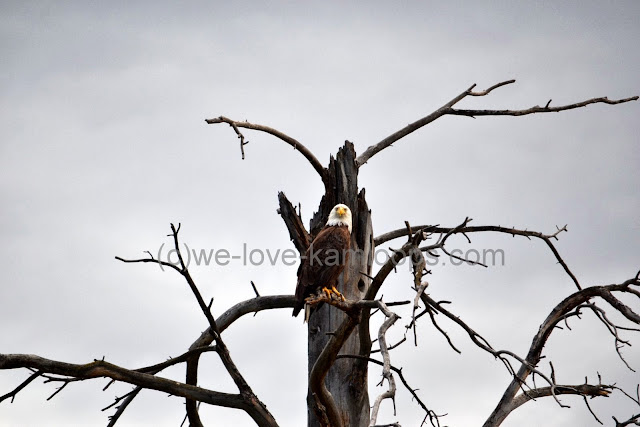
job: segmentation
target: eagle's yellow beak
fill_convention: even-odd
[[[346,209],[343,207],[338,207],[337,210],[338,215],[340,216],[344,216],[346,213]]]

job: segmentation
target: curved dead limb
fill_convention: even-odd
[[[273,128],[258,124],[250,123],[246,121],[236,121],[223,116],[211,119],[206,119],[205,122],[209,124],[227,123],[231,126],[239,138],[242,156],[244,160],[244,145],[248,144],[248,141],[245,141],[244,135],[240,132],[239,128],[244,128],[264,132],[273,135],[291,146],[302,154],[323,179],[325,169],[319,161],[308,148],[295,139]]]
[[[0,369],[30,368],[51,374],[82,379],[105,377],[178,396],[193,399],[214,405],[242,409],[252,412],[251,417],[258,416],[257,412],[253,410],[241,395],[217,392],[177,382],[145,373],[126,369],[102,360],[96,360],[90,363],[78,365],[48,359],[33,355],[15,354],[0,354]]]
[[[239,409],[244,410],[259,426],[277,426],[270,413],[264,410],[241,394],[234,394],[218,392],[170,380],[135,370],[131,370],[100,360],[80,365],[51,360],[34,355],[14,354],[0,354],[0,370],[24,368],[35,369],[44,373],[63,376],[81,380],[104,377],[138,386],[144,388],[163,392],[195,401],[199,401],[213,405]]]
[[[397,315],[387,309],[387,305],[380,301],[362,300],[358,301],[344,300],[334,297],[330,297],[324,294],[310,297],[305,300],[306,304],[313,306],[322,303],[331,305],[348,314],[336,331],[331,333],[331,337],[311,369],[309,380],[309,391],[310,407],[314,407],[319,419],[333,427],[340,427],[344,425],[345,421],[340,414],[333,397],[326,387],[324,380],[329,370],[337,358],[337,354],[355,327],[361,320],[361,313],[375,307],[379,308],[389,315],[388,321],[390,322],[384,332],[397,320]],[[399,305],[408,304],[409,300],[394,303],[388,305]],[[395,391],[395,383],[391,378],[390,387],[392,383]],[[380,407],[378,402],[374,407]]]
[[[294,306],[295,302],[295,296],[291,295],[281,295],[277,296],[266,296],[256,297],[239,303],[229,309],[216,319],[216,324],[220,334],[236,320],[245,315],[268,309],[283,308],[290,308]],[[199,357],[196,355],[187,360],[186,377],[186,383],[194,385],[198,382],[198,373]],[[210,345],[213,341],[213,335],[208,327],[194,342],[189,349],[193,349]],[[201,425],[198,414],[196,401],[187,402],[187,408],[190,424],[194,426]]]
[[[356,159],[359,166],[364,164],[373,156],[382,150],[390,146],[395,142],[404,137],[441,117],[447,113],[450,108],[458,102],[470,95],[472,90],[476,86],[475,84],[451,100],[435,111],[428,115],[410,124],[396,132],[388,136],[376,144],[369,147]],[[497,87],[515,82],[515,80],[509,80],[493,86]]]
[[[292,308],[295,303],[295,295],[275,295],[271,296],[265,296],[255,297],[238,303],[226,311],[215,320],[220,333],[227,329],[231,324],[246,314],[255,313],[265,310],[284,308]],[[190,347],[192,349],[209,345],[213,342],[213,338],[208,328],[194,342]]]
[[[486,422],[484,426],[498,426],[512,410],[524,403],[531,390],[523,390],[525,397],[521,397],[514,403],[515,394],[525,383],[526,377],[530,374],[536,374],[542,378],[549,384],[548,388],[539,389],[546,392],[548,389],[548,394],[541,393],[539,397],[546,395],[554,397],[561,406],[566,406],[559,402],[556,395],[565,394],[577,394],[582,388],[573,388],[574,392],[565,390],[555,393],[558,389],[566,386],[556,385],[553,370],[550,378],[536,368],[540,360],[542,350],[549,336],[554,329],[558,322],[562,321],[573,310],[583,304],[591,298],[598,296],[604,299],[621,312],[625,312],[628,319],[636,322],[636,314],[627,307],[615,307],[615,301],[619,301],[613,296],[611,292],[624,292],[636,295],[636,291],[629,286],[640,285],[640,281],[634,278],[619,285],[612,285],[588,288],[577,292],[566,299],[555,308],[541,327],[533,342],[526,359],[520,357],[511,352],[504,350],[496,350],[482,337],[457,316],[448,311],[426,294],[421,294],[421,298],[427,306],[441,313],[462,327],[469,335],[474,344],[493,355],[504,363],[509,371],[514,377],[509,389],[511,393],[510,398],[501,401],[501,419],[494,417]],[[522,364],[517,374],[510,363],[505,357],[513,358]],[[599,396],[603,396],[604,390],[614,387],[600,385],[600,391]]]
[[[640,279],[636,277],[621,284],[580,290],[557,306],[541,327],[526,358],[522,358],[514,353],[506,350],[496,350],[480,335],[472,329],[467,324],[424,293],[427,283],[421,283],[425,265],[423,253],[414,251],[420,240],[428,238],[430,233],[440,230],[441,234],[436,243],[426,247],[421,247],[420,251],[443,250],[447,238],[454,234],[475,231],[498,231],[516,235],[541,238],[551,246],[551,239],[556,238],[559,233],[566,230],[566,226],[557,230],[554,234],[545,235],[541,233],[496,227],[470,227],[466,224],[471,220],[467,218],[455,228],[445,228],[434,226],[417,227],[420,231],[411,236],[411,227],[406,223],[405,229],[399,229],[386,236],[393,238],[409,234],[409,240],[400,251],[394,251],[394,257],[387,262],[395,266],[403,256],[410,256],[414,267],[414,288],[416,292],[416,299],[422,300],[426,306],[422,313],[416,316],[417,302],[414,302],[414,309],[411,323],[406,328],[415,327],[417,318],[428,311],[435,326],[445,337],[454,350],[458,351],[452,343],[449,337],[435,321],[435,313],[440,312],[463,328],[475,344],[501,361],[513,377],[510,399],[503,401],[502,419],[496,419],[484,425],[499,425],[511,411],[533,396],[552,396],[560,406],[566,406],[559,401],[558,394],[581,394],[580,391],[594,391],[587,384],[582,387],[563,386],[556,384],[553,369],[550,377],[537,369],[542,349],[546,343],[549,335],[559,322],[578,314],[579,308],[591,308],[616,339],[616,350],[626,364],[619,351],[618,343],[627,343],[618,336],[618,329],[637,330],[618,326],[609,321],[604,311],[592,304],[586,304],[588,300],[596,296],[601,297],[630,321],[640,324],[640,316],[614,296],[612,292],[625,292],[640,298],[640,292],[630,287],[640,285]],[[536,374],[549,384],[548,388],[532,389],[538,391],[531,394],[524,389],[526,377],[531,374]],[[600,384],[597,392],[586,394],[601,396],[605,395],[604,391],[613,387]],[[387,265],[380,270],[383,275],[379,280],[383,281],[393,266]],[[512,365],[512,360],[519,362],[521,367],[517,374]],[[521,387],[523,395],[514,400],[515,394]],[[586,402],[594,417],[597,418]]]
[[[180,223],[177,228],[171,223],[172,233],[169,235],[173,238],[175,251],[179,261],[178,265],[169,265],[181,275],[187,282],[209,324],[207,332],[216,343],[216,349],[221,361],[240,392],[240,396],[246,400],[247,405],[252,406],[252,411],[262,414],[263,418],[261,425],[278,425],[266,407],[257,397],[233,361],[227,347],[222,339],[215,319],[209,307],[205,302],[190,273],[181,253],[178,236],[180,229]],[[197,362],[199,358],[199,353],[188,358],[186,384],[194,387],[197,382]],[[202,425],[197,412],[197,400],[187,399],[186,406],[187,413],[190,423],[195,426]],[[119,257],[115,257],[124,262],[151,262],[163,265],[169,264],[156,259],[151,254],[149,259],[137,260],[126,260]],[[197,346],[203,347],[209,344]]]
[[[524,391],[526,377],[531,374],[535,374],[544,379],[549,385],[550,394],[560,406],[567,406],[558,401],[558,395],[570,392],[555,393],[559,386],[555,381],[553,371],[550,377],[536,368],[548,336],[543,333],[550,333],[558,322],[569,316],[571,311],[595,296],[600,296],[628,319],[637,323],[640,319],[638,315],[614,296],[612,292],[626,292],[640,297],[640,292],[629,287],[640,284],[638,277],[619,285],[611,285],[607,287],[594,287],[579,291],[554,310],[556,317],[550,316],[543,325],[531,348],[527,358],[523,358],[508,350],[496,350],[480,335],[472,329],[458,317],[442,307],[442,305],[425,294],[421,284],[416,289],[420,298],[427,306],[424,312],[429,312],[435,325],[445,336],[451,345],[450,339],[435,322],[434,313],[440,312],[462,327],[477,346],[491,354],[502,362],[513,377],[513,398],[520,387]],[[553,234],[545,235],[541,233],[498,227],[468,227],[470,219],[466,218],[459,226],[451,228],[445,228],[434,226],[414,227],[420,230],[412,235],[411,227],[407,224],[405,228],[396,232],[398,237],[409,234],[409,241],[399,250],[393,250],[393,255],[382,267],[374,278],[366,298],[373,297],[390,272],[404,257],[411,256],[414,267],[414,285],[420,282],[424,273],[424,264],[414,252],[421,241],[427,239],[432,232],[440,231],[441,235],[437,243],[419,249],[423,251],[443,248],[447,239],[454,234],[476,231],[497,231],[517,235],[540,238],[552,246],[551,239],[556,238],[560,232],[566,231],[566,227],[560,228]],[[512,364],[515,359],[520,365],[520,369],[517,373]],[[415,325],[415,319],[419,316],[414,314],[412,324]],[[363,310],[363,319],[369,311]],[[500,421],[487,425],[499,425]]]
[[[617,100],[610,100],[606,97],[594,98],[584,101],[572,104],[556,107],[549,107],[551,100],[543,107],[536,106],[523,110],[472,110],[454,109],[453,106],[468,96],[485,96],[495,89],[515,82],[515,80],[508,80],[496,84],[483,91],[474,92],[475,84],[430,114],[412,123],[388,136],[379,142],[367,148],[357,159],[357,164],[360,166],[366,163],[372,157],[382,150],[390,146],[395,142],[415,131],[445,115],[457,115],[473,117],[480,116],[501,116],[505,115],[516,116],[520,116],[537,113],[556,112],[583,107],[594,103],[617,104],[638,100],[638,96]]]
[[[61,382],[62,384],[47,400],[52,398],[71,382],[82,381],[84,378],[62,377],[56,377],[41,371],[37,371],[10,393],[0,397],[0,402],[9,397],[13,398],[14,396],[34,379],[40,376],[46,379],[45,383],[52,382]],[[168,367],[184,362],[191,356],[205,352],[218,350],[214,347],[201,347],[189,351],[181,355],[158,364],[133,370],[133,371],[155,375]],[[117,421],[127,407],[142,389],[144,387],[138,386],[122,397],[117,397],[113,403],[102,409],[104,411],[120,403],[115,414],[109,417],[109,426],[113,426]],[[115,381],[111,381],[103,390],[105,389]]]
[[[575,316],[579,317],[581,308],[587,308],[591,310],[614,338],[616,351],[620,359],[627,367],[631,372],[636,372],[628,363],[621,353],[621,349],[625,346],[631,346],[631,343],[620,336],[620,331],[623,330],[640,332],[640,329],[620,326],[611,321],[603,309],[592,303],[584,304],[577,307],[574,311],[566,316],[567,317],[575,315]],[[568,325],[565,317],[565,324]],[[624,307],[623,310],[629,307]]]
[[[559,263],[578,289],[583,289],[578,280],[560,255],[552,241],[553,239],[558,240],[558,235],[562,232],[567,232],[567,225],[560,227],[553,233],[549,234],[545,234],[540,232],[499,226],[471,226],[443,227],[431,225],[423,225],[413,228],[422,229],[428,229],[431,233],[452,234],[463,234],[469,242],[470,240],[466,234],[480,232],[495,232],[507,234],[514,236],[522,236],[530,239],[531,237],[542,239],[552,252]],[[378,245],[383,243],[406,235],[406,229],[401,228],[383,234],[375,238],[375,244]],[[432,246],[421,248],[424,251],[432,249]]]
[[[385,304],[381,301],[377,301],[380,311],[387,317],[380,327],[378,333],[378,342],[380,347],[380,351],[383,358],[383,370],[382,374],[383,378],[379,384],[381,386],[386,378],[389,388],[377,397],[371,410],[370,426],[376,425],[378,413],[382,400],[387,399],[391,399],[394,406],[394,416],[395,414],[395,395],[396,389],[395,380],[391,371],[391,367],[390,356],[386,341],[386,333],[391,326],[400,318],[397,314],[389,310]]]
[[[528,376],[533,373],[540,375],[535,369],[541,358],[542,351],[549,337],[559,322],[565,319],[568,314],[594,297],[601,297],[632,322],[640,324],[640,317],[627,306],[614,297],[613,292],[627,293],[640,298],[639,292],[630,286],[640,286],[640,280],[636,277],[619,284],[615,284],[604,286],[593,286],[576,292],[566,298],[555,307],[540,327],[538,332],[533,339],[527,356],[504,393],[500,401],[485,423],[483,427],[499,426],[509,414],[512,409],[513,402],[517,392],[525,382]],[[551,390],[554,397],[557,386],[554,382],[550,382]]]
[[[567,225],[558,228],[554,233],[546,234],[540,232],[499,226],[489,226],[446,227],[442,227],[438,225],[420,225],[412,227],[417,230],[423,229],[433,233],[441,233],[462,234],[478,232],[495,232],[508,234],[513,236],[534,237],[544,239],[544,238],[557,240],[557,236],[562,232],[567,232]],[[374,240],[376,247],[391,240],[401,237],[406,236],[406,228],[401,228],[376,236]]]
[[[528,401],[543,397],[546,397],[554,395],[574,395],[596,397],[608,397],[610,394],[613,386],[600,384],[597,385],[585,384],[579,385],[557,385],[554,387],[544,387],[529,389],[525,393],[521,393],[514,398],[511,403],[510,411],[514,410]]]

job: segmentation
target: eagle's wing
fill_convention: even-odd
[[[318,234],[306,252],[298,270],[298,281],[295,294],[296,298],[296,304],[293,312],[293,316],[297,315],[304,305],[304,300],[319,289],[323,287],[332,288],[344,269],[350,246],[350,234],[346,226],[327,226]]]

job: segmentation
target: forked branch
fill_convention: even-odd
[[[544,107],[536,106],[521,110],[480,110],[458,109],[453,108],[453,106],[468,96],[483,96],[487,95],[497,88],[514,83],[516,80],[508,80],[496,84],[483,91],[473,91],[475,84],[430,114],[408,125],[385,138],[376,144],[369,147],[356,159],[359,166],[363,165],[373,156],[402,138],[445,115],[457,115],[473,117],[480,116],[520,116],[537,113],[558,112],[578,108],[597,103],[614,104],[624,103],[637,100],[638,96],[617,100],[610,100],[606,97],[594,98],[584,101],[557,107],[550,107],[551,100],[550,99]]]
[[[439,415],[425,405],[416,393],[417,389],[412,388],[409,384],[404,375],[401,368],[390,365],[390,369],[396,373],[407,390],[418,404],[425,412],[425,422],[428,417],[433,427],[439,427],[440,425],[439,418],[448,415],[446,414],[441,414]],[[367,356],[343,354],[337,356],[337,359],[348,358],[362,360],[376,364],[383,367],[385,363]]]
[[[542,239],[552,252],[559,263],[578,289],[583,289],[577,278],[570,269],[553,244],[553,240],[558,240],[558,235],[563,232],[567,232],[567,225],[560,227],[554,232],[549,234],[545,234],[540,232],[499,226],[465,226],[447,227],[441,227],[437,225],[421,225],[413,228],[427,230],[432,233],[439,233],[443,236],[458,234],[463,234],[469,242],[470,240],[467,234],[471,233],[486,232],[494,232],[508,234],[512,236],[522,236],[528,239],[535,238]],[[376,246],[386,242],[406,235],[406,228],[400,228],[377,236],[374,240]],[[430,246],[421,250],[431,250]]]
[[[589,384],[582,384],[580,385],[557,385],[554,387],[542,387],[533,389],[529,389],[525,392],[521,393],[512,400],[510,409],[508,407],[509,413],[528,401],[543,397],[546,397],[554,395],[574,395],[594,397],[608,397],[611,393],[613,386],[600,384],[595,385]]]
[[[244,128],[264,132],[274,136],[285,142],[303,155],[321,177],[324,177],[324,171],[325,169],[312,152],[305,146],[295,139],[273,128],[266,126],[245,121],[236,121],[223,116],[204,120],[209,124],[227,123],[231,126],[238,137],[240,142],[242,157],[244,160],[244,145],[248,144],[239,128]]]
[[[90,363],[79,365],[46,359],[35,355],[13,354],[0,354],[0,369],[32,368],[46,373],[84,379],[105,377],[182,397],[193,399],[214,405],[244,409],[248,409],[248,406],[241,395],[237,394],[222,393],[180,383],[149,374],[131,370],[100,360],[96,360]]]
[[[379,300],[375,301],[367,300],[353,301],[332,297],[322,294],[305,299],[306,304],[313,306],[322,303],[326,303],[335,307],[346,313],[347,315],[335,332],[331,333],[331,337],[312,367],[309,378],[309,390],[310,406],[315,408],[318,420],[332,427],[342,427],[344,423],[334,399],[325,384],[325,378],[330,368],[338,357],[337,355],[344,343],[360,321],[362,312],[377,307],[385,313],[387,320],[380,329],[379,338],[381,346],[385,346],[383,353],[384,362],[383,377],[389,381],[389,390],[381,395],[377,400],[372,410],[372,418],[374,422],[382,399],[395,397],[395,382],[390,370],[390,361],[385,339],[386,330],[397,320],[398,316],[389,310],[386,304]],[[402,301],[388,305],[400,305],[409,304],[409,301]]]
[[[540,327],[538,332],[533,339],[526,359],[522,361],[519,370],[505,391],[499,403],[485,423],[484,427],[499,426],[513,409],[517,391],[522,388],[528,376],[533,373],[540,375],[536,368],[541,359],[542,351],[551,333],[555,330],[558,323],[566,319],[568,315],[593,298],[598,297],[603,299],[629,320],[640,325],[640,316],[613,295],[616,292],[632,295],[640,299],[640,293],[631,286],[640,286],[640,280],[636,277],[619,284],[615,284],[604,286],[592,286],[576,292],[566,298],[555,307]],[[557,386],[552,381],[551,388],[552,395],[556,397]]]
[[[185,263],[180,249],[179,240],[180,224],[177,228],[171,223],[172,232],[170,235],[173,239],[175,251],[179,261],[178,265],[168,264],[176,271],[183,276],[189,286],[209,324],[208,333],[216,343],[216,349],[221,361],[240,392],[240,396],[245,399],[247,404],[263,417],[262,424],[267,425],[276,425],[275,420],[266,407],[257,397],[233,361],[229,351],[221,336],[216,321],[211,312],[210,306],[206,304]],[[195,354],[187,359],[187,376],[186,385],[195,386],[197,378],[197,362],[200,354]],[[201,425],[196,406],[196,400],[188,399],[186,403],[187,414],[192,425]],[[116,256],[116,258],[124,262],[152,262],[164,265],[168,263],[155,259],[150,254],[150,258],[137,260],[127,260]]]

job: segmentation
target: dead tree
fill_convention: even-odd
[[[469,217],[454,226],[408,224],[374,238],[371,214],[366,201],[364,188],[358,187],[358,172],[373,156],[409,134],[446,115],[473,116],[519,116],[575,109],[598,103],[619,104],[637,100],[638,96],[617,100],[597,98],[562,106],[536,106],[521,110],[475,110],[454,108],[464,98],[486,96],[496,89],[515,82],[509,79],[478,92],[473,85],[435,111],[388,136],[357,155],[353,144],[347,140],[326,167],[299,141],[275,129],[262,125],[221,117],[205,120],[210,124],[228,124],[239,138],[242,159],[245,155],[245,129],[271,134],[300,152],[318,174],[324,185],[324,194],[307,230],[299,213],[283,193],[279,193],[279,211],[295,247],[302,255],[322,227],[331,208],[339,202],[348,205],[353,213],[352,252],[338,288],[347,301],[322,296],[308,298],[307,304],[325,303],[312,316],[308,325],[308,386],[307,405],[309,426],[375,426],[381,403],[388,398],[394,402],[398,379],[424,411],[423,423],[439,426],[442,416],[426,405],[408,383],[397,362],[391,364],[391,350],[407,340],[391,345],[386,341],[386,333],[400,318],[392,309],[395,305],[412,304],[414,308],[406,331],[416,333],[416,323],[427,314],[434,328],[441,333],[454,351],[459,351],[437,319],[445,318],[467,333],[472,343],[502,362],[512,379],[484,426],[498,426],[515,409],[533,398],[550,397],[563,407],[562,395],[576,395],[584,398],[606,396],[613,392],[623,393],[640,405],[640,397],[631,395],[609,383],[560,384],[556,382],[554,369],[539,366],[548,338],[559,323],[588,312],[602,322],[614,338],[616,350],[623,361],[620,347],[631,344],[621,333],[640,329],[613,323],[604,308],[615,310],[633,325],[640,325],[638,310],[623,302],[618,296],[625,295],[640,299],[640,272],[621,283],[583,288],[553,244],[566,227],[547,233],[495,226],[473,226]],[[464,235],[470,244],[473,233],[500,233],[543,241],[576,286],[576,291],[557,304],[540,326],[526,356],[494,347],[479,333],[428,293],[426,254],[433,256],[445,255],[472,263],[451,253],[446,246],[451,235]],[[181,255],[179,241],[180,226],[171,224],[171,235],[179,262],[175,264],[151,256],[140,259],[116,258],[127,263],[155,263],[172,269],[186,281],[207,321],[207,328],[186,352],[165,362],[137,369],[128,369],[100,360],[78,365],[21,354],[0,354],[0,369],[29,368],[31,376],[0,398],[0,402],[13,398],[25,387],[38,377],[60,385],[52,397],[70,383],[100,377],[131,384],[136,387],[107,407],[116,407],[108,425],[114,425],[141,389],[151,389],[183,397],[186,402],[186,416],[193,427],[202,425],[198,410],[199,403],[235,408],[244,411],[260,426],[277,426],[277,422],[234,364],[231,351],[223,340],[223,331],[243,315],[264,310],[294,307],[294,295],[259,296],[239,303],[216,318],[200,293]],[[224,393],[198,387],[200,355],[215,351],[237,387],[237,393]],[[413,301],[383,302],[380,291],[390,273],[406,257],[413,267],[412,283],[415,294]],[[374,247],[398,239],[406,239],[379,270],[373,271]],[[382,366],[382,382],[386,389],[370,401],[367,378],[369,365]],[[181,383],[164,379],[156,375],[166,368],[181,363],[186,365],[186,379]],[[370,331],[372,310],[382,313],[385,319],[377,331]],[[640,413],[620,422],[614,418],[617,427],[637,423]],[[372,350],[372,333],[378,348]],[[536,386],[535,377],[543,386]]]

